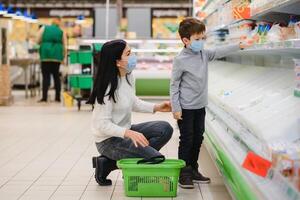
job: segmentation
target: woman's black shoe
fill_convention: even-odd
[[[93,157],[92,160],[93,164],[93,168],[95,168],[95,179],[97,183],[101,186],[107,186],[112,185],[112,181],[109,179],[107,179],[107,177],[111,171],[117,169],[116,162],[116,161],[110,159],[104,156],[100,156],[98,157]]]

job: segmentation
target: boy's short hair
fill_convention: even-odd
[[[186,38],[190,39],[190,37],[194,34],[198,33],[202,33],[206,31],[205,25],[204,23],[197,19],[192,17],[188,17],[181,21],[179,25],[179,29],[178,31],[181,38],[181,39]]]

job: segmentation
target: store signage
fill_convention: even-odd
[[[32,8],[31,11],[36,14],[36,15],[38,18],[57,17],[77,17],[81,15],[87,17],[93,17],[94,13],[94,11],[93,9],[85,8]]]
[[[242,167],[257,175],[262,177],[266,177],[266,176],[268,172],[271,167],[271,162],[256,154],[250,151],[247,155],[242,165]]]
[[[153,10],[153,16],[156,17],[172,17],[176,16],[177,17],[182,16],[186,16],[188,15],[188,11],[186,10],[180,10],[168,9],[170,10],[156,9],[158,10]]]
[[[74,9],[67,10],[57,9],[53,9],[49,11],[49,16],[56,17],[67,17],[65,16],[76,17],[81,15],[84,16],[89,16],[91,15],[90,10]]]

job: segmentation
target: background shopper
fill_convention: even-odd
[[[48,91],[50,84],[50,76],[52,75],[54,80],[55,92],[55,101],[60,102],[61,81],[59,75],[59,69],[60,65],[64,60],[67,54],[67,40],[66,35],[60,27],[61,21],[60,19],[54,19],[51,25],[43,26],[40,30],[38,34],[38,42],[40,45],[39,54],[40,52],[41,66],[43,80],[42,83],[42,99],[38,102],[46,102],[48,95]]]

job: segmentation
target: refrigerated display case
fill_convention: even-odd
[[[295,154],[299,153],[300,139],[300,102],[299,98],[293,95],[294,85],[294,73],[292,69],[283,69],[268,67],[250,66],[225,62],[215,62],[210,64],[209,91],[209,104],[207,108],[207,118],[206,143],[224,177],[237,199],[299,199],[299,189],[296,182],[300,180],[296,178],[289,178],[294,180],[289,180],[281,175],[275,165],[270,172],[267,178],[262,178],[255,175],[242,168],[242,163],[249,151],[251,151],[271,161],[276,151],[275,147],[281,146],[287,148],[295,145],[296,149],[291,149]]]
[[[136,95],[144,97],[159,97],[168,98],[169,94],[169,88],[171,73],[173,58],[181,51],[182,47],[182,42],[179,40],[126,40],[131,47],[133,53],[137,55],[138,61],[136,69],[132,72],[136,80]],[[80,44],[102,44],[109,40],[88,39],[80,40]]]
[[[220,7],[226,7],[228,3],[238,2],[238,0],[230,1],[217,0],[215,1],[207,1],[207,14],[204,18],[208,26],[208,46],[218,46],[236,42],[242,38],[247,39],[257,36],[256,44],[242,51],[234,52],[223,61],[216,61],[209,64],[209,104],[207,108],[205,143],[210,154],[223,177],[227,187],[234,199],[245,200],[300,200],[300,99],[298,94],[300,90],[299,77],[300,39],[298,33],[297,25],[300,20],[300,0],[294,0],[275,1],[269,0],[251,0],[251,16],[246,19],[223,20],[219,15],[226,15]],[[272,162],[266,177],[259,176],[244,168],[242,164],[250,151]],[[267,35],[272,25],[280,31]],[[217,5],[212,8],[212,2]],[[226,12],[233,13],[233,9]],[[205,7],[200,9],[206,11]]]

